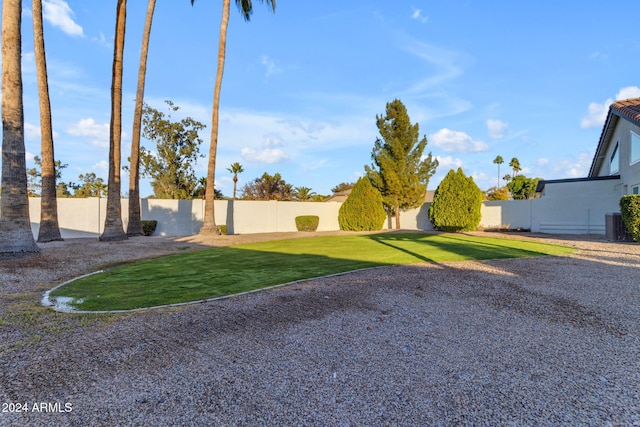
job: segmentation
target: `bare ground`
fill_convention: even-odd
[[[310,233],[278,233],[258,235],[177,238],[139,237],[122,242],[103,243],[89,238],[41,244],[41,253],[0,261],[0,404],[26,402],[29,412],[18,414],[0,410],[0,425],[353,425],[447,425],[454,424],[573,425],[631,425],[640,423],[638,361],[640,357],[640,244],[606,242],[595,236],[556,236],[500,233],[500,237],[533,239],[573,246],[580,250],[571,256],[391,267],[332,278],[314,280],[273,291],[187,307],[155,310],[136,314],[84,315],[58,313],[38,305],[42,292],[67,279],[122,262],[204,248],[280,238],[309,237]],[[34,403],[51,403],[58,413],[33,413]]]

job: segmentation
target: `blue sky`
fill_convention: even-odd
[[[599,0],[585,0],[577,7],[574,2],[489,0],[409,1],[337,1],[278,0],[275,15],[263,4],[255,0],[251,22],[244,22],[232,4],[222,96],[216,184],[229,197],[234,186],[226,168],[235,161],[243,165],[239,186],[265,173],[280,173],[287,182],[325,195],[340,182],[357,180],[368,163],[377,133],[375,118],[393,98],[401,99],[429,142],[427,148],[441,163],[428,188],[433,190],[450,169],[460,167],[483,189],[496,185],[498,176],[493,160],[499,154],[505,159],[500,175],[507,173],[509,159],[518,157],[525,175],[550,179],[586,176],[610,102],[616,99],[640,97],[640,41],[628,29],[635,28],[637,0],[619,0],[615,7]],[[78,174],[94,172],[106,179],[115,1],[43,0],[46,44],[57,159],[68,165],[62,180],[78,182]],[[198,0],[192,8],[189,1],[159,0],[153,22],[145,101],[160,110],[168,98],[181,108],[181,112],[207,124],[202,152],[207,154],[221,5],[219,1]],[[124,65],[123,166],[129,154],[141,35],[147,6],[145,1],[129,1]],[[30,4],[24,1],[23,62],[27,160],[29,168],[40,151],[38,108]],[[206,158],[197,164],[197,175],[206,176]],[[141,184],[143,197],[152,193],[147,180]],[[122,191],[128,192],[128,176],[124,173]]]

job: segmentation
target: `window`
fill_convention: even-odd
[[[615,174],[619,172],[619,143],[617,142],[612,154],[610,158],[610,168],[609,170],[611,175]]]
[[[633,164],[640,161],[640,136],[635,133],[632,130],[631,135],[631,151],[630,164]]]
[[[632,188],[632,194],[638,194],[640,193],[639,189],[640,191],[640,185],[634,185]]]

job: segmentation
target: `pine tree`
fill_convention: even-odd
[[[386,116],[376,116],[376,124],[379,130],[381,138],[377,138],[372,153],[373,165],[364,167],[373,186],[379,190],[382,195],[388,211],[396,216],[396,228],[400,229],[400,211],[419,207],[424,203],[428,182],[435,172],[438,163],[430,153],[423,159],[423,153],[427,143],[426,135],[419,139],[419,124],[411,124],[405,105],[398,99],[386,104]]]

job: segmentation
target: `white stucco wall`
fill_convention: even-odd
[[[619,202],[624,187],[620,180],[605,180],[547,184],[541,198],[530,200],[484,201],[482,208],[482,217],[480,225],[485,228],[522,228],[537,232],[556,234],[605,234],[605,214],[619,211]],[[316,215],[320,217],[318,231],[339,230],[338,214],[341,203],[336,202],[320,203],[311,202],[235,201],[220,200],[215,202],[216,221],[218,225],[227,225],[228,233],[241,234],[296,231],[295,217],[302,215]],[[143,199],[141,203],[142,218],[158,220],[157,235],[178,236],[197,234],[202,224],[203,214],[203,200],[177,200]],[[89,198],[85,199],[61,198],[58,203],[60,230],[64,238],[81,237],[97,237],[102,231],[106,210],[106,199]],[[433,230],[428,218],[429,203],[419,208],[401,213],[401,228],[411,230]],[[40,213],[40,198],[30,198],[30,216],[33,233],[37,236]],[[126,230],[128,208],[128,199],[122,199],[123,222]],[[395,220],[391,218],[383,224],[385,229],[395,227]]]

